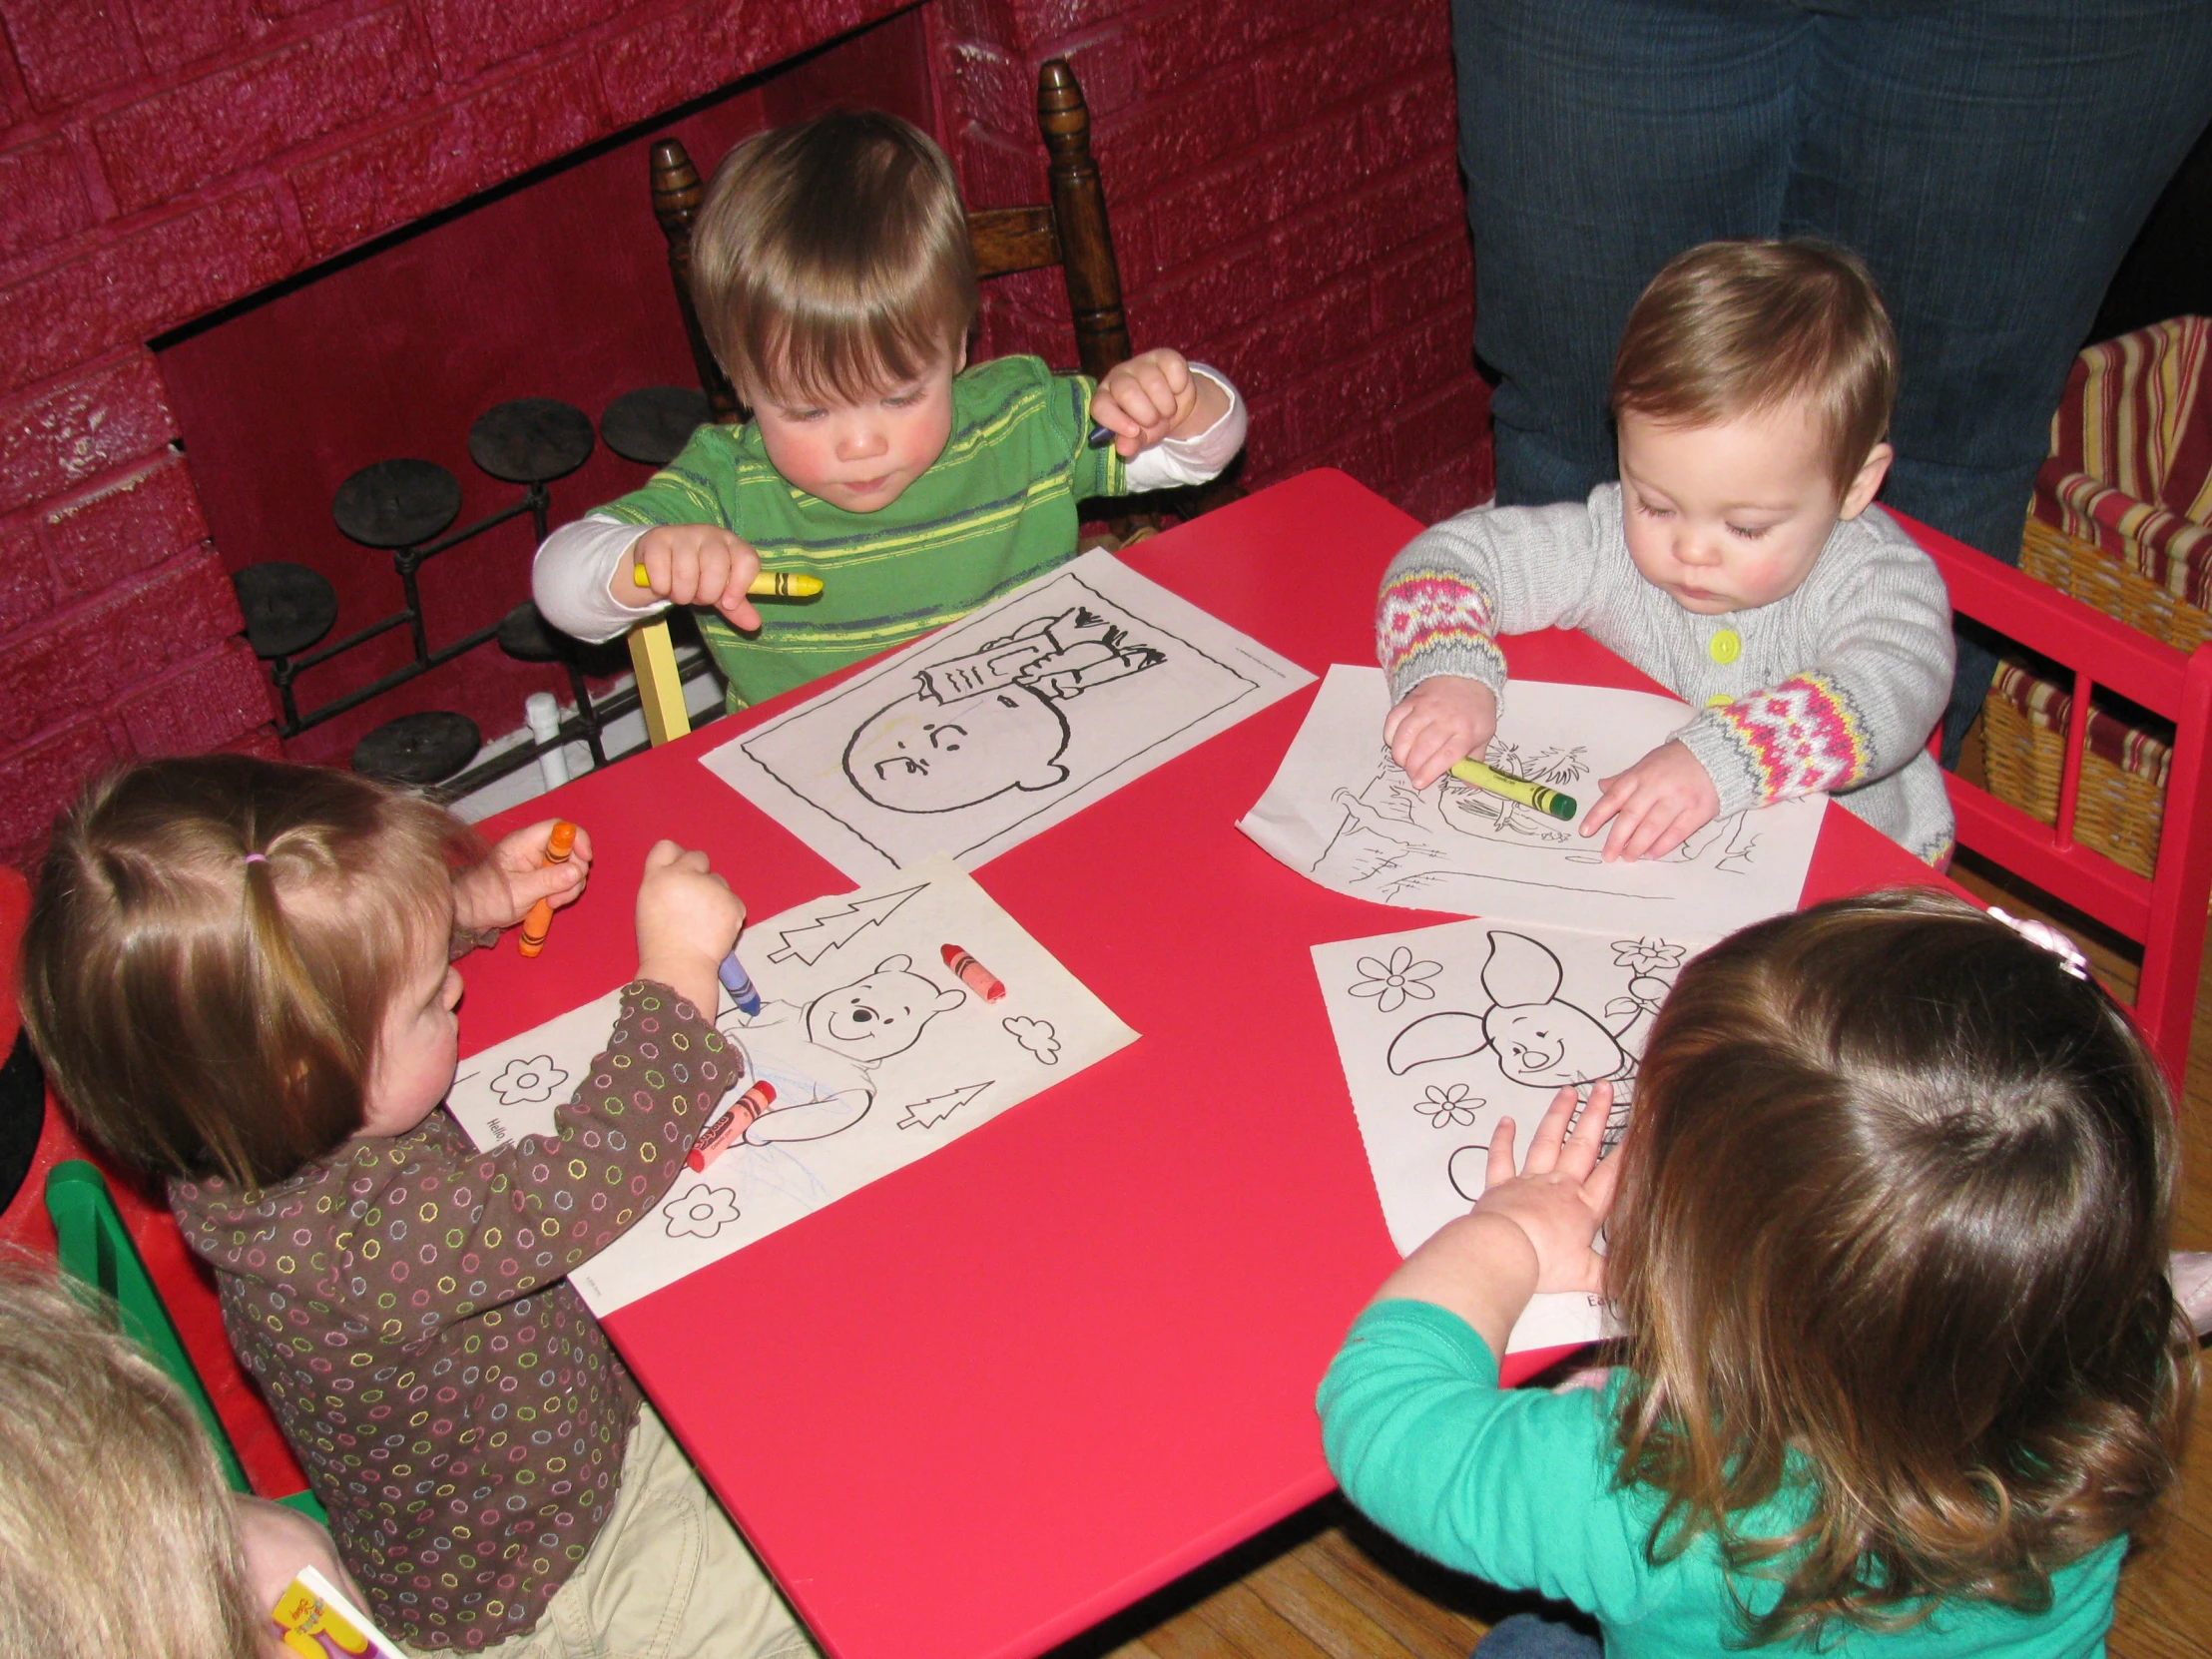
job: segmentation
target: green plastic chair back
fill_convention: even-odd
[[[217,1452],[228,1483],[234,1491],[251,1494],[252,1489],[237,1453],[98,1168],[84,1159],[57,1162],[47,1174],[44,1197],[57,1236],[59,1266],[65,1275],[101,1293],[118,1312],[122,1330],[148,1352],[191,1402]],[[277,1500],[320,1522],[326,1522],[325,1511],[309,1490]]]

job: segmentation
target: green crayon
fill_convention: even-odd
[[[1527,806],[1563,821],[1572,821],[1578,809],[1574,799],[1550,787],[1501,773],[1479,761],[1470,759],[1459,762],[1450,768],[1451,776],[1472,787]]]

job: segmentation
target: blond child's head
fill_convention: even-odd
[[[1632,1382],[1620,1403],[1621,1475],[1665,1496],[1653,1546],[1662,1559],[1714,1537],[1734,1568],[1780,1580],[1781,1601],[1749,1625],[1755,1641],[1810,1635],[1825,1622],[1910,1621],[1922,1596],[1962,1596],[2030,1609],[2048,1604],[2050,1571],[2139,1526],[2170,1479],[2192,1375],[2165,1270],[2176,1158],[2170,1099],[2156,1065],[2125,1015],[2053,953],[1959,900],[1923,888],[1833,902],[1746,928],[1686,966],[1655,1024],[1639,1074],[1606,1275],[1630,1337]],[[1777,1539],[1738,1531],[1741,1513],[1802,1482],[1811,1492],[1801,1527]]]
[[[0,1263],[0,1652],[23,1655],[132,1654],[157,1659],[247,1659],[261,1651],[234,1512],[215,1455],[189,1403],[141,1351],[103,1325],[52,1281],[32,1277],[22,1263]]]
[[[1821,243],[1744,241],[1704,244],[1672,260],[1648,285],[1631,312],[1615,361],[1610,398],[1619,438],[1625,533],[1639,572],[1688,610],[1706,615],[1749,609],[1786,597],[1806,580],[1837,521],[1856,517],[1875,499],[1892,457],[1886,434],[1898,379],[1896,336],[1869,272],[1854,254]]]
[[[454,911],[449,869],[479,853],[475,835],[442,810],[345,773],[228,755],[134,763],[93,783],[57,823],[24,934],[21,991],[25,1022],[58,1090],[93,1135],[133,1166],[169,1178],[222,1177],[249,1189],[287,1178],[364,1129],[364,1112],[396,1084],[441,1095],[451,1076],[452,1032],[427,1032],[433,994],[451,1011],[445,964]],[[408,1074],[444,1065],[443,1080]]]
[[[715,354],[754,413],[771,460],[793,484],[848,510],[868,513],[886,505],[938,458],[950,430],[950,381],[965,361],[965,337],[977,311],[977,286],[963,206],[950,164],[932,140],[904,120],[878,112],[840,111],[753,137],[733,150],[714,176],[693,231],[692,286],[700,321]]]

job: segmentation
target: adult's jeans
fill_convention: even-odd
[[[1476,258],[1478,353],[1493,366],[1498,501],[1509,504],[1579,499],[1616,470],[1606,394],[1613,351],[1637,293],[1674,254],[1713,238],[1820,236],[1856,250],[1873,269],[1899,331],[1903,375],[1891,436],[1898,452],[1882,500],[2012,564],[2066,371],[2117,266],[2165,183],[2212,116],[2212,0],[1452,0],[1463,160]],[[1980,705],[1994,658],[1963,637],[1944,743],[1948,758]]]

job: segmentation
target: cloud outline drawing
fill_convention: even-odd
[[[1060,1046],[1055,1029],[1050,1022],[1025,1016],[1010,1016],[1002,1020],[1001,1025],[1015,1041],[1044,1065],[1050,1066],[1058,1064]]]

